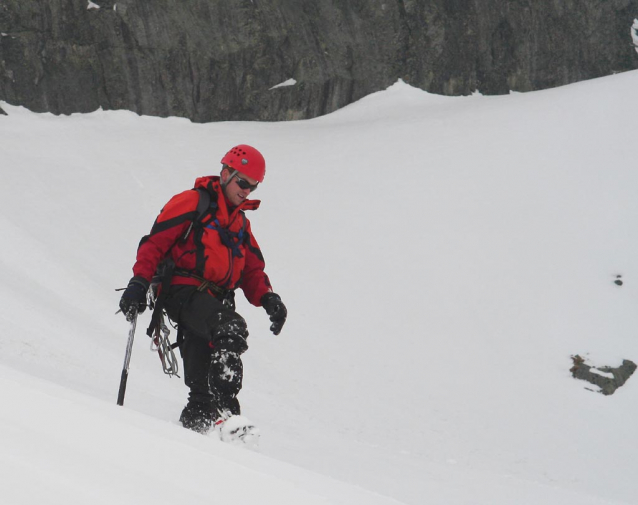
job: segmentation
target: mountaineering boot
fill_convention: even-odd
[[[253,425],[246,417],[239,415],[232,415],[227,418],[222,417],[215,422],[215,429],[219,434],[220,440],[233,445],[244,446],[251,449],[257,449],[259,445],[260,430]]]
[[[200,403],[189,401],[187,405],[184,407],[179,420],[183,427],[194,431],[203,434],[207,433],[211,427],[213,415],[212,414],[212,408],[208,405]]]

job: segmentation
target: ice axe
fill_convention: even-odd
[[[119,406],[123,406],[128,376],[128,372],[131,356],[137,320],[137,311],[130,316],[130,326],[124,362],[118,394],[117,403]]]

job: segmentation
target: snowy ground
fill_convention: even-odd
[[[570,377],[571,355],[582,354],[593,364],[618,366],[623,358],[638,361],[638,173],[637,163],[638,71],[545,91],[497,97],[439,97],[399,83],[328,116],[303,122],[190,124],[187,120],[140,117],[125,111],[56,117],[0,103],[9,116],[0,116],[0,278],[0,428],[2,504],[291,504],[592,505],[637,503],[638,377],[607,398]],[[236,448],[182,429],[176,422],[187,392],[181,380],[165,378],[143,332],[149,315],[142,316],[133,352],[125,408],[115,405],[128,327],[121,315],[114,316],[119,296],[113,289],[126,285],[138,242],[170,196],[191,186],[197,176],[218,173],[221,156],[235,143],[253,144],[267,156],[267,180],[254,196],[264,202],[251,219],[275,287],[291,313],[280,337],[270,335],[266,314],[242,301],[239,308],[252,328],[242,402],[244,413],[262,429],[261,453]],[[625,282],[622,288],[612,283],[619,274]]]

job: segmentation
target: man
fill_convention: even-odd
[[[134,275],[121,297],[120,308],[129,320],[146,307],[146,294],[160,264],[169,266],[170,285],[163,280],[162,286],[170,286],[162,296],[162,304],[171,320],[177,323],[179,348],[184,364],[185,382],[190,390],[188,402],[180,415],[182,426],[205,434],[213,425],[220,426],[231,416],[241,415],[237,396],[242,386],[243,367],[240,355],[247,350],[247,326],[245,320],[235,311],[234,290],[240,287],[251,304],[264,307],[272,323],[270,330],[277,336],[286,320],[287,311],[279,296],[274,293],[264,269],[265,263],[244,211],[257,209],[261,203],[257,200],[248,200],[248,196],[262,183],[265,175],[265,161],[259,150],[247,145],[237,145],[221,159],[222,167],[220,176],[199,177],[194,188],[175,195],[162,209],[150,232],[140,243],[133,271]],[[207,206],[202,212],[202,200]]]

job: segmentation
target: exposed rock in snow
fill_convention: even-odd
[[[613,368],[608,366],[596,367],[586,364],[585,359],[577,355],[571,357],[574,364],[570,371],[573,377],[579,379],[584,380],[600,388],[597,392],[601,392],[604,395],[611,395],[620,387],[624,385],[637,368],[636,364],[629,360],[623,360],[621,367]]]

